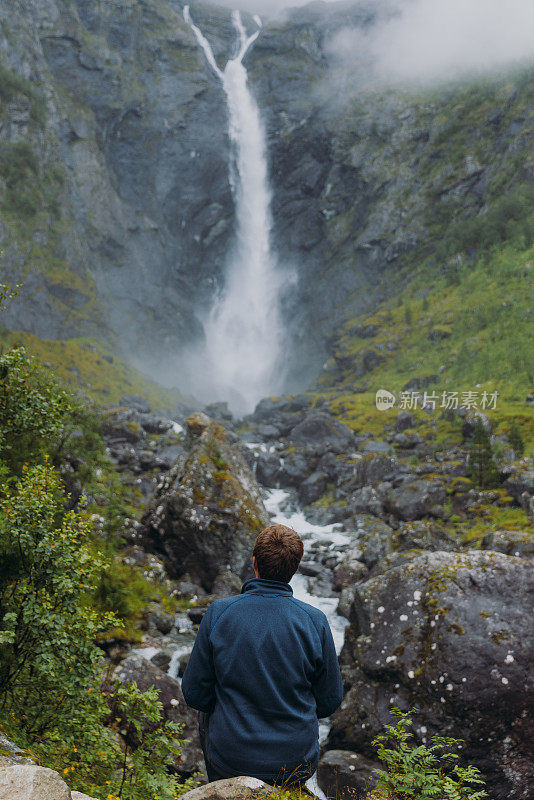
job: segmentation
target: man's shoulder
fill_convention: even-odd
[[[307,614],[316,626],[317,627],[323,627],[325,624],[328,625],[328,620],[324,612],[320,609],[293,596],[291,599],[292,606],[301,612]]]
[[[229,608],[245,596],[241,594],[223,598],[219,598],[211,602],[206,613],[208,613],[212,623],[214,622]]]

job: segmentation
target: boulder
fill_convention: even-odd
[[[154,664],[137,654],[131,654],[114,670],[114,676],[120,683],[127,684],[135,681],[140,690],[145,691],[154,686],[158,689],[159,699],[162,704],[164,718],[173,722],[185,725],[180,737],[189,740],[180,751],[176,765],[176,769],[182,774],[188,776],[192,775],[202,768],[203,758],[198,737],[197,712],[188,707],[184,699],[179,681],[165,673]]]
[[[405,410],[401,410],[397,415],[395,422],[395,431],[398,433],[404,432],[405,430],[413,428],[415,424],[415,420],[412,414]]]
[[[0,797],[4,800],[71,800],[71,791],[58,773],[50,769],[34,765],[17,764],[7,767],[0,768]]]
[[[429,735],[441,735],[464,739],[463,758],[479,767],[487,779],[491,800],[526,800],[534,795],[534,773],[531,756],[531,723],[534,698],[534,629],[524,621],[530,618],[534,593],[534,572],[528,560],[492,552],[472,551],[464,554],[443,552],[425,553],[356,587],[341,661],[349,690],[339,710],[333,715],[328,747],[349,749],[371,758],[374,754],[371,741],[390,720],[389,708],[419,709],[413,723],[417,744],[428,740]]]
[[[7,767],[16,764],[33,764],[34,762],[27,754],[25,751],[10,741],[4,734],[0,732],[0,767]]]
[[[327,475],[321,471],[315,471],[300,484],[298,492],[299,492],[299,499],[303,505],[308,505],[319,499],[325,492],[327,487],[328,479]]]
[[[251,555],[256,535],[270,523],[256,481],[233,435],[201,413],[189,417],[186,423],[187,435],[187,450],[158,486],[143,518],[145,547],[166,557],[170,574],[174,577],[180,577],[186,573],[210,592],[214,579],[224,570],[229,569],[242,579],[252,577]]]
[[[397,487],[391,488],[384,497],[384,503],[386,510],[398,518],[406,521],[420,519],[428,515],[434,507],[442,505],[446,499],[445,489],[441,482],[435,479],[430,480],[416,479],[405,482]]]
[[[366,758],[359,754],[343,750],[332,750],[326,752],[320,759],[317,771],[318,784],[327,797],[334,797],[338,800],[365,800],[369,791],[373,789],[377,779],[373,770],[383,767],[380,763]]]
[[[220,598],[229,597],[240,593],[242,585],[241,579],[233,573],[229,571],[222,572],[216,577],[211,590],[212,594]]]
[[[525,558],[534,558],[534,536],[532,533],[516,531],[494,531],[483,539],[482,545],[484,549]]]
[[[261,797],[272,792],[273,787],[256,778],[244,776],[230,778],[213,782],[190,791],[181,796],[182,800],[252,800],[257,797]]]
[[[523,505],[525,500],[525,495],[530,496],[534,495],[534,467],[529,459],[523,459],[513,465],[511,475],[504,481],[504,488],[519,504]]]
[[[319,448],[323,451],[329,451],[343,453],[354,447],[354,436],[352,430],[325,411],[310,411],[301,422],[292,429],[289,436],[290,441],[295,445]]]
[[[277,488],[279,481],[281,464],[279,456],[274,453],[267,454],[261,454],[258,459],[256,469],[256,477],[260,484],[269,488]]]
[[[362,487],[374,485],[384,480],[397,475],[404,469],[398,460],[380,452],[369,452],[360,459],[357,464],[355,470],[355,482],[358,487]]]
[[[85,794],[79,792],[73,791],[72,790],[71,795],[72,800],[96,800],[96,798],[94,798],[90,797]]]
[[[311,459],[302,451],[296,450],[291,452],[283,459],[283,464],[279,466],[278,479],[279,485],[283,488],[299,487],[302,482],[314,471],[316,459]]]

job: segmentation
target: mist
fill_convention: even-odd
[[[263,14],[268,17],[272,17],[281,12],[290,8],[300,7],[309,4],[311,0],[220,0],[216,0],[217,4],[233,9],[238,8],[242,11],[246,11],[253,13]],[[338,1],[336,0],[321,0],[326,3]]]
[[[519,65],[534,59],[534,3],[529,0],[455,0],[404,0],[395,4],[396,12],[366,31],[359,29],[344,29],[330,41],[330,51],[337,64],[350,71],[360,68],[373,80],[387,84],[398,83],[426,83],[460,78],[485,73],[508,66]]]

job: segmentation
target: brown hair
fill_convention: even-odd
[[[279,524],[267,527],[258,535],[254,547],[253,554],[256,558],[257,568],[261,578],[265,579],[282,581],[287,583],[297,570],[303,554],[303,543],[299,535],[292,529]]]

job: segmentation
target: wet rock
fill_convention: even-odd
[[[383,767],[380,763],[366,758],[356,753],[344,750],[329,750],[321,757],[318,765],[317,774],[318,784],[327,797],[334,797],[340,800],[364,800],[377,782],[374,770]]]
[[[361,560],[370,570],[374,567],[395,549],[397,542],[396,532],[388,525],[382,521],[370,515],[363,515],[357,519],[357,528],[353,535],[356,543],[361,552]]]
[[[316,501],[323,495],[327,488],[328,478],[324,472],[320,471],[315,471],[299,485],[299,496],[300,500],[303,505],[308,505]]]
[[[228,402],[215,402],[207,405],[204,409],[205,414],[213,419],[218,421],[229,422],[233,422],[233,415],[228,406]]]
[[[437,522],[430,520],[418,520],[416,521],[406,522],[399,526],[397,533],[397,545],[400,550],[405,550],[450,551],[458,549],[458,544],[448,531]]]
[[[318,562],[314,561],[301,561],[298,571],[302,574],[311,577],[316,577],[320,575],[324,572],[324,568],[322,564]]]
[[[393,441],[396,446],[402,449],[410,450],[415,448],[415,447],[423,442],[422,437],[418,433],[414,432],[401,432],[403,433],[398,433],[393,437]]]
[[[10,741],[4,734],[0,732],[0,767],[7,767],[16,764],[33,764],[34,762],[32,758],[27,755],[26,751],[25,751]]]
[[[510,476],[504,482],[504,488],[519,504],[523,505],[525,501],[525,495],[530,496],[534,495],[534,467],[532,463],[529,459],[524,459],[515,463],[512,468]]]
[[[283,465],[280,466],[279,473],[279,483],[282,488],[293,487],[299,487],[300,485],[314,469],[315,460],[310,460],[304,452],[295,450],[291,452],[284,458]]]
[[[148,401],[142,396],[134,394],[124,395],[120,400],[120,405],[131,408],[140,413],[145,414],[149,414],[152,410]]]
[[[401,410],[397,415],[395,422],[395,431],[398,433],[404,432],[405,430],[413,428],[415,425],[415,420],[412,414],[405,410]]]
[[[150,660],[154,665],[164,672],[167,673],[171,660],[172,652],[162,650],[155,654]]]
[[[174,615],[161,608],[158,608],[151,610],[150,607],[145,615],[146,626],[148,630],[156,630],[165,635],[169,634],[174,624]]]
[[[268,454],[261,454],[257,460],[256,473],[256,477],[260,484],[268,488],[277,488],[280,480],[280,458],[274,453],[270,453]]]
[[[115,440],[127,442],[135,445],[141,442],[146,438],[146,434],[139,421],[139,413],[133,409],[125,408],[115,408],[104,411],[102,416],[103,432],[105,436]]]
[[[354,585],[366,579],[369,573],[369,568],[362,561],[355,559],[349,559],[341,562],[334,570],[334,579],[333,586],[336,591],[341,591],[346,588]]]
[[[440,481],[416,479],[405,483],[387,492],[384,499],[384,503],[386,510],[402,520],[416,520],[428,515],[434,507],[443,504],[446,498],[445,488]]]
[[[333,718],[328,747],[352,750],[373,758],[372,740],[389,718],[390,707],[419,708],[413,729],[418,742],[431,735],[447,735],[467,740],[461,755],[470,763],[476,764],[488,779],[490,797],[502,800],[527,800],[534,791],[534,775],[528,766],[531,737],[530,709],[534,700],[534,630],[524,622],[530,613],[534,588],[534,573],[528,560],[490,552],[447,553],[440,552],[423,554],[357,586],[341,660],[352,686]]]
[[[269,522],[256,481],[232,435],[203,414],[197,414],[187,419],[187,450],[159,485],[143,518],[145,547],[165,556],[172,577],[179,577],[186,573],[209,590],[218,574],[228,568],[242,579],[252,576],[251,553],[256,536]]]
[[[139,414],[138,421],[146,432],[152,434],[162,434],[170,430],[173,426],[172,420],[150,414],[142,413]]]
[[[534,536],[532,533],[516,531],[494,531],[483,539],[482,545],[484,549],[524,558],[534,558]]]
[[[223,571],[215,579],[211,588],[211,593],[220,598],[229,597],[240,593],[242,585],[241,578],[230,571]]]
[[[207,606],[204,605],[200,606],[196,606],[188,609],[187,614],[190,620],[195,624],[200,624],[201,621],[207,610]]]
[[[324,411],[311,411],[306,416],[303,421],[294,427],[289,436],[290,441],[297,446],[311,446],[315,448],[320,447],[322,451],[345,453],[354,447],[354,439],[352,431],[345,425]]]
[[[192,775],[202,767],[203,759],[198,739],[197,720],[197,712],[187,706],[183,697],[180,684],[176,679],[168,675],[151,662],[138,655],[130,655],[116,669],[114,673],[119,682],[125,684],[135,681],[141,690],[145,691],[151,687],[155,687],[159,694],[159,699],[162,704],[164,718],[173,722],[184,725],[183,738],[189,739],[189,743],[184,746],[177,759],[176,768],[181,774]]]
[[[391,478],[405,471],[406,471],[397,459],[388,456],[383,453],[373,452],[365,455],[358,462],[355,468],[354,478],[356,486],[361,487],[374,485],[386,479]]]
[[[366,486],[357,490],[351,494],[349,502],[350,510],[355,517],[362,514],[372,514],[379,517],[383,514],[384,508],[382,500],[375,488],[372,486]]]

